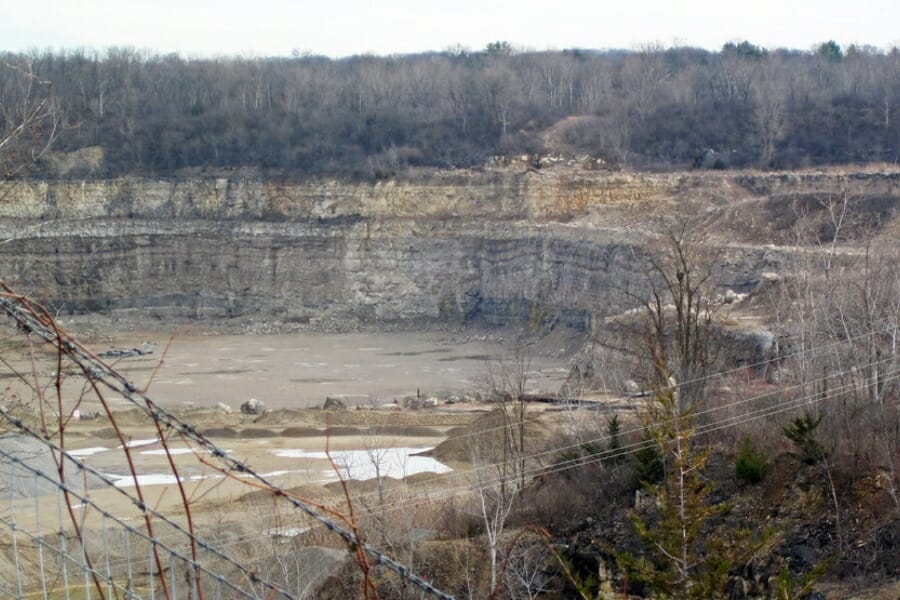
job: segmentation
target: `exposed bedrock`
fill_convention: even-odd
[[[561,323],[588,329],[592,319],[620,311],[630,303],[622,289],[639,289],[646,234],[634,225],[636,214],[654,215],[657,206],[678,209],[678,203],[705,190],[740,190],[736,199],[761,197],[770,188],[820,189],[822,181],[787,180],[778,176],[740,177],[685,175],[650,176],[579,174],[486,174],[445,176],[429,182],[377,184],[276,184],[250,180],[196,179],[174,182],[133,179],[98,182],[28,182],[6,189],[0,212],[0,270],[4,279],[61,311],[119,313],[139,309],[142,316],[168,318],[268,318],[315,325],[325,319],[372,325],[425,322],[479,322],[495,325],[522,318],[534,324]],[[747,243],[728,245],[719,262],[717,280],[722,289],[750,290],[764,271],[779,270],[788,258],[787,249]],[[891,194],[897,182],[894,176],[872,175],[870,185]]]
[[[55,228],[53,232],[8,243],[1,260],[4,273],[16,273],[21,287],[48,298],[53,308],[66,312],[112,312],[140,308],[148,315],[206,318],[261,316],[302,323],[330,318],[370,323],[436,321],[504,323],[512,319],[526,319],[534,325],[556,321],[580,328],[589,327],[591,315],[601,316],[628,307],[621,290],[641,285],[641,238],[627,233],[518,224],[436,223],[234,223],[101,220]],[[782,255],[774,250],[734,249],[723,263],[719,279],[724,287],[747,289],[754,285],[761,271],[776,269]]]

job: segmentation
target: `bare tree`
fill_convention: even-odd
[[[504,573],[506,592],[511,599],[524,599],[533,600],[552,590],[550,584],[553,571],[547,567],[552,557],[544,540],[530,540],[523,543],[516,544],[509,552]]]
[[[757,71],[757,78],[753,88],[754,119],[760,148],[759,162],[766,167],[771,166],[775,157],[778,144],[787,133],[788,119],[788,101],[785,77],[774,72],[774,65],[768,68]]]
[[[52,83],[34,73],[31,62],[27,57],[20,57],[14,62],[0,58],[0,69],[7,71],[3,78],[6,85],[4,97],[0,103],[0,178],[7,180],[19,176],[35,165],[44,155],[56,139],[61,123],[60,111],[52,92]]]
[[[490,590],[496,590],[499,581],[500,567],[503,561],[503,536],[516,499],[525,485],[527,453],[526,444],[526,393],[530,361],[524,342],[516,341],[511,357],[488,361],[487,368],[488,381],[493,395],[497,402],[497,409],[491,414],[492,418],[481,420],[470,441],[470,457],[473,467],[471,484],[479,517],[483,524],[487,540],[490,569]]]
[[[678,389],[677,394],[680,405],[689,408],[702,401],[711,367],[716,359],[712,336],[715,305],[713,298],[713,272],[714,256],[710,248],[702,243],[703,228],[701,223],[687,219],[667,226],[660,244],[649,249],[645,277],[650,292],[644,304],[647,327],[643,341],[647,357],[651,366],[650,381],[652,389],[665,389],[677,381]]]

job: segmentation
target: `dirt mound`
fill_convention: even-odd
[[[301,485],[287,489],[287,493],[291,495],[299,498],[320,500],[331,496],[332,492],[326,488],[318,486]]]
[[[422,426],[386,426],[373,428],[377,435],[411,437],[436,437],[442,434],[440,431],[434,428]]]
[[[281,434],[282,437],[299,438],[324,436],[326,433],[325,429],[313,427],[298,427],[289,427],[283,430]]]
[[[118,436],[115,429],[112,427],[103,427],[92,432],[91,436],[101,439],[116,439]]]
[[[286,572],[291,573],[294,589],[316,591],[311,597],[321,597],[319,590],[329,587],[328,582],[329,578],[341,572],[343,566],[350,560],[351,554],[344,549],[338,549],[315,546],[303,546],[293,551],[285,552],[279,552],[277,558],[278,564],[283,566]]]
[[[496,409],[491,412],[481,416],[467,426],[455,428],[448,433],[447,439],[432,450],[430,455],[442,462],[467,462],[472,460],[473,454],[477,454],[480,460],[499,461],[503,445],[502,434],[506,420],[501,410]],[[547,435],[545,427],[538,422],[535,417],[527,414],[525,426],[526,443],[532,443],[543,438]],[[512,414],[508,417],[513,418]]]
[[[304,411],[289,409],[275,409],[266,412],[258,417],[253,421],[255,424],[278,425],[294,424],[308,422],[307,415],[309,411]]]
[[[326,487],[302,485],[286,489],[286,492],[291,496],[308,500],[321,501],[331,497],[334,491]],[[254,504],[266,503],[270,503],[274,501],[284,502],[284,498],[278,498],[272,492],[263,490],[256,490],[243,495],[238,498],[238,502]]]
[[[467,461],[471,458],[467,442],[473,431],[473,426],[455,427],[449,431],[446,439],[430,451],[425,453],[443,462],[452,461]]]
[[[204,430],[204,435],[208,438],[216,438],[233,439],[239,437],[239,431],[230,427],[215,427]]]
[[[451,474],[440,474],[432,472],[422,472],[406,477],[405,482],[409,485],[423,485],[435,483]]]
[[[274,430],[265,428],[248,428],[240,431],[239,438],[250,439],[279,437],[280,433]]]

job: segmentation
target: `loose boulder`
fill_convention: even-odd
[[[252,415],[262,415],[265,411],[265,406],[263,402],[254,398],[252,398],[240,405],[241,414]]]

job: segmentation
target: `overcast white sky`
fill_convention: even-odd
[[[192,55],[242,54],[259,56],[289,55],[294,49],[332,56],[366,53],[385,54],[440,50],[459,44],[476,50],[495,40],[507,40],[515,46],[534,49],[563,48],[634,48],[647,43],[687,45],[718,49],[727,41],[747,39],[762,46],[805,49],[832,38],[845,47],[853,42],[887,48],[900,44],[900,0],[519,0],[46,0],[39,2],[0,0],[0,50],[125,46]]]

